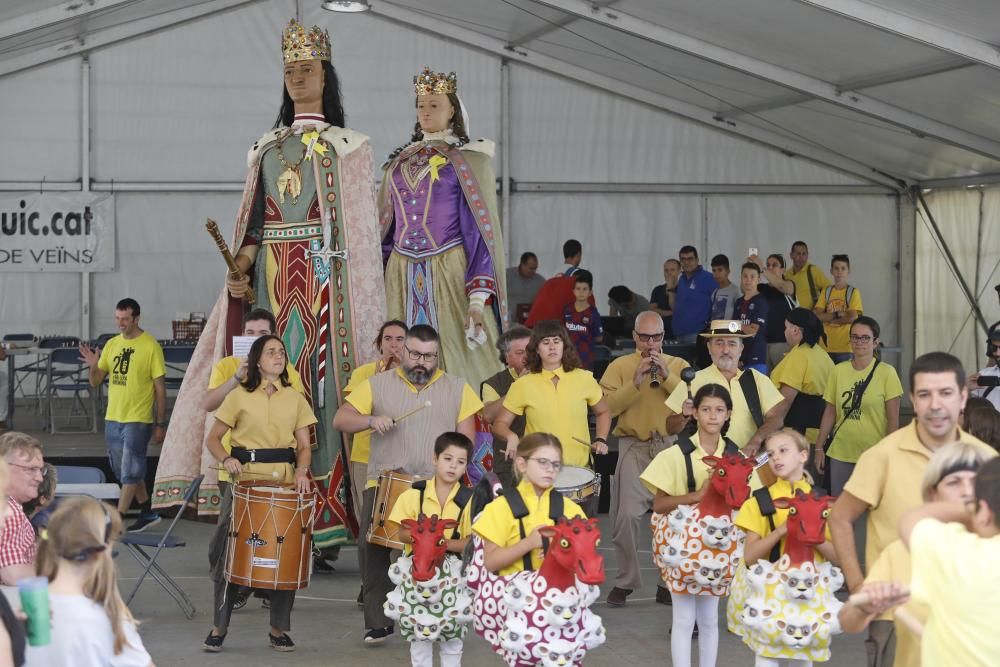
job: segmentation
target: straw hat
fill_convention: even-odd
[[[714,337],[733,337],[746,338],[753,337],[749,334],[742,333],[742,322],[735,320],[712,320],[708,331],[700,333],[700,336],[711,338]]]

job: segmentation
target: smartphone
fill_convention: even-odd
[[[752,257],[758,255],[758,248],[752,247],[749,248],[748,256]]]
[[[981,387],[1000,387],[1000,376],[981,376],[977,380],[977,385]]]

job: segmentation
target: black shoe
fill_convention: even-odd
[[[634,591],[615,586],[609,593],[606,600],[607,604],[612,607],[621,607],[625,606],[628,596]]]
[[[364,641],[366,645],[375,645],[383,643],[388,636],[392,635],[394,631],[394,627],[391,625],[383,628],[368,629],[364,636]]]
[[[326,559],[320,556],[318,556],[313,558],[313,568],[312,570],[313,574],[330,574],[336,572],[335,568],[328,563]]]
[[[141,532],[150,527],[160,522],[161,518],[158,514],[151,512],[143,512],[135,522],[128,527],[128,532]]]
[[[662,586],[658,586],[655,598],[656,603],[665,605],[672,606],[672,598],[670,590],[667,588]]]
[[[358,607],[363,608],[364,606],[364,590],[363,585],[359,592],[359,594],[357,598],[357,603]]]
[[[209,652],[219,652],[222,650],[222,646],[226,636],[226,634],[220,635],[214,635],[212,630],[210,632],[203,644],[204,651]]]
[[[251,589],[242,587],[233,594],[233,610],[243,609],[246,606],[251,593]]]
[[[287,634],[286,632],[277,637],[269,633],[269,642],[270,648],[280,652],[291,652],[295,650],[295,644]]]

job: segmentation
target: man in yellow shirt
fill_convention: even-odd
[[[620,357],[610,364],[601,379],[601,385],[612,417],[619,418],[614,433],[618,438],[618,459],[613,479],[611,504],[612,534],[618,568],[613,589],[607,594],[608,605],[615,607],[624,606],[628,595],[641,587],[638,537],[640,520],[652,507],[653,494],[640,480],[640,476],[656,455],[673,442],[674,438],[662,434],[669,411],[663,403],[680,382],[680,372],[689,365],[686,361],[660,352],[664,336],[663,320],[655,311],[646,311],[637,315],[632,335],[637,349],[634,353]],[[657,601],[669,603],[669,590],[658,586]]]
[[[802,241],[796,241],[791,248],[790,255],[794,266],[784,274],[784,279],[792,281],[795,285],[795,294],[800,306],[812,310],[815,305],[821,291],[830,284],[830,281],[820,269],[809,262],[809,250],[807,244]]]
[[[151,510],[150,498],[145,485],[147,448],[152,430],[152,438],[155,443],[162,443],[166,432],[166,405],[165,366],[162,348],[156,339],[139,327],[140,306],[134,299],[126,298],[116,303],[115,320],[121,333],[108,341],[103,349],[92,350],[85,344],[80,345],[81,358],[90,367],[89,378],[91,386],[97,387],[109,376],[108,405],[105,420],[105,436],[113,472],[123,486],[118,503],[118,511],[123,514],[128,510],[134,497],[140,503],[141,511],[139,518],[129,527],[129,531],[138,532],[161,521],[159,515]],[[154,396],[156,417],[153,424]]]
[[[854,523],[868,511],[865,561],[869,567],[875,563],[880,553],[896,538],[898,522],[903,513],[921,504],[921,480],[932,453],[945,444],[957,441],[970,442],[993,454],[989,446],[959,428],[961,413],[966,402],[965,373],[959,360],[948,353],[934,352],[917,357],[911,366],[909,378],[911,401],[916,415],[910,424],[892,433],[861,455],[853,472],[832,510],[829,523],[835,546],[848,587],[853,593],[861,587],[864,579],[856,550]],[[892,621],[872,621],[869,627],[869,665],[881,666],[891,664],[894,647],[894,633]]]
[[[740,371],[738,364],[743,348],[743,339],[750,336],[741,332],[741,322],[728,320],[713,320],[708,331],[700,335],[709,338],[709,352],[713,361],[712,365],[697,372],[689,388],[681,383],[675,387],[666,401],[668,412],[666,428],[668,434],[675,435],[683,430],[689,419],[683,415],[685,402],[689,401],[688,390],[693,393],[706,384],[715,383],[727,388],[731,395],[733,403],[732,417],[726,435],[741,448],[745,455],[755,457],[767,435],[781,428],[783,413],[782,405],[783,397],[769,377],[751,369]],[[753,379],[759,405],[752,409],[741,383],[741,378],[748,373]],[[753,415],[758,406],[760,421]]]
[[[900,536],[910,549],[913,569],[911,592],[914,599],[927,605],[931,611],[921,642],[922,664],[926,666],[959,665],[966,667],[986,667],[996,665],[1000,650],[1000,633],[996,632],[995,621],[1000,613],[1000,577],[996,577],[996,565],[1000,560],[1000,459],[994,458],[983,465],[977,473],[975,485],[975,502],[968,506],[945,503],[934,503],[906,512],[900,522]]]

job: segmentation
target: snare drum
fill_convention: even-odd
[[[315,502],[313,495],[303,496],[290,488],[242,483],[233,486],[233,508],[226,554],[225,577],[228,582],[253,588],[276,590],[297,590],[308,587],[312,561],[312,536]]]
[[[563,496],[572,500],[581,506],[588,518],[593,518],[597,516],[601,485],[601,478],[599,474],[586,468],[569,465],[563,465],[556,479],[554,486]]]
[[[400,495],[411,488],[413,484],[418,478],[400,472],[388,471],[380,474],[373,507],[371,521],[366,539],[369,543],[400,550],[404,549],[404,543],[398,540],[399,525],[389,524],[388,520],[394,506]]]

